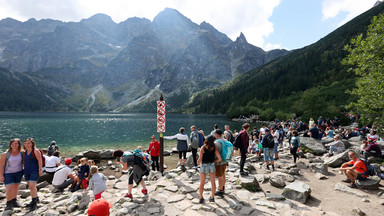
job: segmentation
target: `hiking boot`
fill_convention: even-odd
[[[141,192],[145,195],[147,195],[148,191],[147,189],[142,189]]]
[[[128,193],[123,197],[126,197],[132,199],[133,198],[132,194],[128,194]]]
[[[349,183],[348,187],[353,188],[357,188],[356,184],[354,182],[350,184]]]
[[[240,172],[240,175],[243,176],[248,176],[250,174],[248,172],[244,171]]]
[[[11,200],[12,204],[12,206],[18,208],[22,206],[18,203],[16,198]]]
[[[36,210],[37,208],[37,201],[32,201],[30,207],[29,206],[30,210],[28,211],[32,212]]]
[[[183,165],[182,164],[181,169],[184,173],[186,170],[185,166]]]
[[[211,202],[215,202],[215,201],[214,197],[210,197],[209,200]]]
[[[224,195],[224,191],[220,190],[219,190],[215,192],[215,195],[218,196],[223,197]]]
[[[351,181],[348,177],[347,179],[342,180],[342,182],[349,183],[351,183]]]
[[[13,210],[13,208],[12,201],[7,201],[6,206],[4,210],[4,211]]]
[[[26,207],[27,208],[31,206],[33,201],[32,201],[24,206]],[[39,199],[37,196],[36,198],[36,203],[40,202],[39,201]]]
[[[199,203],[199,204],[203,204],[204,202],[204,198],[200,198]]]
[[[266,166],[267,170],[270,170],[269,165]]]

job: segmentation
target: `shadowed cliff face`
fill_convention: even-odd
[[[178,98],[173,109],[187,101],[192,93],[227,82],[235,76],[288,53],[285,49],[266,52],[259,48],[247,43],[243,33],[234,43],[225,34],[221,33],[208,23],[204,22],[199,25],[182,15],[176,10],[167,8],[156,16],[152,22],[146,19],[138,18],[130,18],[123,22],[116,24],[108,15],[98,14],[78,22],[65,23],[60,21],[31,19],[25,22],[21,22],[11,19],[0,20],[0,66],[10,71],[23,73],[29,76],[38,78],[42,85],[49,85],[69,93],[65,99],[64,107],[76,107],[80,110],[115,110],[138,109],[124,106],[146,94],[159,85],[158,92],[162,92],[169,98]],[[95,95],[91,108],[86,102],[91,93],[93,88],[100,85],[104,87]],[[144,97],[147,101],[142,101],[138,106],[151,102],[153,98]]]

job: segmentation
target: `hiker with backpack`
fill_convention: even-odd
[[[214,194],[223,197],[225,189],[225,171],[228,164],[228,162],[223,160],[222,156],[222,161],[216,162],[215,163],[215,168],[216,172],[215,174],[218,179],[218,190]],[[221,156],[223,152],[224,147],[228,154],[229,150],[228,152],[229,149],[224,146],[223,144],[227,142],[228,143],[223,137],[223,133],[220,129],[216,129],[214,135],[216,139],[214,143],[216,148],[220,154]],[[215,161],[219,158],[215,156]],[[233,150],[233,145],[232,147],[232,152]]]
[[[42,166],[43,168],[43,163],[42,159],[43,157],[40,151],[36,148],[36,144],[33,138],[28,138],[24,141],[24,145],[23,147],[25,152],[24,155],[24,176],[30,190],[30,195],[31,193],[32,201],[25,207],[29,207],[31,212],[37,209],[37,203],[38,199],[37,194],[37,190],[36,185],[39,178],[43,173]]]
[[[241,156],[240,163],[240,175],[245,176],[249,175],[248,174],[248,172],[244,171],[244,165],[246,160],[247,154],[248,156],[249,138],[248,131],[250,127],[249,123],[246,123],[242,125],[242,129],[239,134],[238,136],[241,138],[242,144],[239,149],[240,151]]]
[[[351,184],[347,185],[352,188],[356,188],[355,180],[366,180],[369,174],[365,172],[369,170],[370,169],[366,165],[363,160],[359,159],[354,152],[349,152],[348,155],[351,160],[351,161],[345,163],[338,169],[341,171],[347,176],[347,179],[341,181]]]
[[[210,198],[209,199],[210,202],[214,202],[214,197],[216,189],[215,178],[215,174],[216,172],[215,167],[215,163],[222,161],[221,155],[220,154],[214,143],[215,139],[216,138],[212,136],[208,136],[205,142],[205,143],[201,148],[199,154],[199,158],[196,164],[200,164],[200,184],[199,189],[200,199],[199,203],[203,203],[204,201],[203,194],[206,177],[208,173],[210,178],[211,184],[211,191],[212,193]]]
[[[204,143],[200,143],[200,136],[202,136],[199,131],[198,132],[195,125],[192,125],[191,128],[190,140],[191,142],[191,148],[193,160],[194,165],[193,169],[197,169],[197,152],[198,148],[200,148],[203,144]]]
[[[144,188],[140,191],[145,195],[147,195],[148,191],[146,188],[145,181],[144,183],[143,177],[144,175],[148,175],[150,170],[143,158],[143,157],[138,155],[140,155],[140,150],[138,149],[135,150],[134,153],[124,153],[122,150],[118,149],[113,152],[113,157],[117,159],[117,165],[122,165],[122,170],[123,170],[127,171],[130,166],[131,168],[128,173],[128,193],[124,196],[132,199],[133,197],[132,192],[133,186],[133,182],[134,180],[137,185],[139,184]]]
[[[47,149],[47,154],[48,156],[52,156],[54,152],[59,151],[59,147],[56,143],[55,141],[52,141],[50,145]]]
[[[23,154],[21,151],[21,142],[19,138],[15,138],[10,141],[9,147],[7,151],[1,155],[0,162],[0,182],[5,184],[6,192],[6,206],[4,211],[11,210],[15,207],[22,207],[17,201],[17,197],[20,183],[23,176]]]
[[[274,170],[274,145],[275,145],[273,136],[270,133],[270,131],[267,127],[265,130],[265,134],[262,140],[262,143],[264,151],[264,160],[266,163],[267,170],[270,170],[269,165],[271,162],[272,166],[272,170]]]

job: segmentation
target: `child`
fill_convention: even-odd
[[[88,160],[88,165],[89,167],[94,166],[96,165],[94,161],[95,160]]]
[[[106,190],[106,183],[107,179],[103,174],[98,172],[98,167],[96,166],[92,166],[90,169],[90,174],[88,178],[89,184],[89,188],[88,186],[87,190],[93,190],[93,193],[95,197],[95,201],[96,200],[101,198],[101,194]]]
[[[74,192],[80,189],[80,185],[82,185],[84,189],[87,189],[87,182],[88,182],[86,178],[89,176],[89,171],[90,169],[88,163],[87,165],[88,159],[86,158],[81,158],[78,162],[77,164],[80,164],[78,173],[72,186],[72,187],[71,191]]]

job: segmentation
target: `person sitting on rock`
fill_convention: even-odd
[[[56,189],[61,190],[65,189],[67,187],[73,183],[74,181],[75,176],[72,173],[72,171],[70,167],[68,166],[72,164],[72,160],[68,158],[66,159],[65,160],[65,165],[63,165],[59,166],[55,172],[52,182],[52,184]]]
[[[372,156],[381,158],[382,154],[381,156],[382,153],[380,148],[375,141],[375,140],[370,139],[372,140],[368,140],[368,147],[364,149],[363,154],[364,159],[367,160],[368,158],[368,157]]]
[[[133,167],[129,170],[128,187],[128,193],[124,196],[132,199],[133,198],[132,193],[133,186],[133,182],[134,180],[136,184],[139,184],[144,188],[140,191],[145,195],[147,195],[148,191],[147,191],[145,183],[142,176],[150,174],[149,173],[149,168],[142,157],[139,157],[133,154],[124,154],[123,150],[118,149],[113,152],[113,157],[117,159],[117,165],[123,165],[123,170],[128,170],[128,167]]]
[[[365,150],[366,149],[368,145],[368,141],[366,137],[363,141],[363,143],[360,147],[360,154],[363,155]]]
[[[329,156],[333,156],[335,151],[337,155],[338,154],[344,151],[345,150],[345,146],[343,142],[340,140],[340,136],[339,135],[335,135],[334,138],[334,142],[328,143],[330,144],[325,144],[326,147],[330,146],[329,151]]]
[[[343,180],[343,182],[350,183],[349,187],[354,188],[356,188],[355,180],[366,180],[368,176],[364,176],[364,170],[367,170],[367,168],[364,163],[364,162],[359,159],[358,158],[354,152],[349,152],[348,155],[351,160],[351,161],[345,163],[338,169],[341,171],[347,176],[347,179]]]
[[[50,184],[52,184],[52,179],[53,181],[54,174],[57,168],[61,165],[60,162],[59,155],[60,157],[60,152],[56,151],[57,152],[54,152],[52,156],[48,156],[46,159],[45,172],[39,178],[37,183],[42,183],[40,182],[46,181]]]

